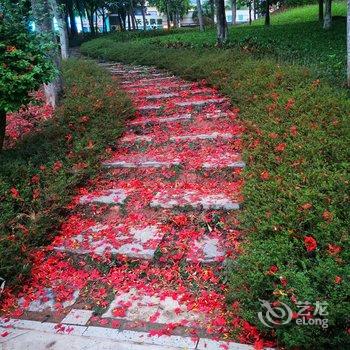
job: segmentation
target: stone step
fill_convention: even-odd
[[[104,166],[108,168],[161,168],[163,167],[168,168],[173,166],[180,165],[180,162],[176,161],[166,162],[167,161],[146,160],[135,161],[135,162],[121,160],[119,161],[115,161],[107,162],[103,163]]]
[[[240,135],[235,135],[231,133],[230,133],[211,132],[213,133],[205,134],[192,134],[175,136],[171,136],[169,139],[172,141],[178,141],[187,140],[191,141],[200,140],[209,140],[221,138],[224,139],[235,139],[240,138]]]
[[[135,287],[126,292],[118,292],[114,300],[110,305],[107,311],[101,316],[104,318],[121,319],[129,321],[138,321],[148,323],[156,323],[160,324],[179,323],[183,320],[190,322],[204,322],[206,316],[200,312],[189,310],[185,302],[180,302],[181,298],[180,294],[177,301],[174,296],[157,295],[153,293],[148,293],[142,290],[137,290]]]
[[[177,82],[174,82],[174,83],[166,85],[159,85],[157,86],[157,90],[170,90],[177,89],[181,91],[188,89],[190,89],[196,86],[196,84],[190,83],[186,83],[182,84]],[[139,90],[135,87],[132,87],[124,86],[124,88],[128,93],[133,94],[139,94],[140,90],[141,88],[142,90],[142,85]],[[144,85],[144,87],[151,85],[153,85],[154,84],[150,84],[148,85]]]
[[[187,252],[187,256],[186,260],[190,262],[196,263],[198,262],[210,264],[222,261],[225,257],[225,252],[223,239],[220,239],[216,237],[210,237],[206,236],[193,241],[193,244],[189,245],[189,251]]]
[[[139,120],[132,121],[128,123],[129,126],[140,125],[149,124],[168,123],[175,122],[188,121],[192,119],[192,118],[191,114],[182,114],[184,115],[180,115],[172,117],[149,118],[143,118]]]
[[[133,258],[149,260],[153,259],[156,250],[164,235],[164,233],[155,225],[151,225],[143,227],[126,227],[122,224],[115,227],[110,227],[107,225],[101,225],[93,226],[81,233],[72,237],[65,237],[63,244],[54,246],[54,250],[68,252],[81,255],[89,255],[93,254],[102,256],[106,256],[106,254],[127,256],[129,258]]]
[[[227,133],[214,132],[206,134],[190,134],[174,136],[170,136],[169,138],[164,137],[162,140],[163,142],[188,140],[190,141],[203,140],[224,139],[238,139],[242,136],[238,134]],[[120,142],[124,143],[145,142],[153,142],[157,139],[148,135],[132,135],[130,136],[126,136],[120,139]]]
[[[159,83],[163,83],[161,82],[167,81],[175,83],[175,82],[179,83],[179,81],[176,77],[172,76],[169,76],[165,77],[158,77],[146,79],[140,79],[137,84],[135,81],[131,80],[121,82],[121,84],[123,87],[125,86],[129,88],[133,88],[142,87],[153,85]]]
[[[138,107],[137,110],[142,112],[144,111],[157,110],[158,110],[162,108],[164,108],[164,106],[162,105],[144,105],[146,106]]]
[[[191,159],[181,159],[181,157],[177,159],[169,160],[165,158],[161,160],[154,159],[146,157],[147,155],[139,157],[137,155],[130,157],[126,156],[122,158],[104,162],[103,166],[107,168],[169,168],[173,166],[177,166],[181,165],[186,166],[186,164],[199,164],[201,168],[206,169],[239,168],[238,169],[245,167],[245,163],[239,160],[240,156],[235,153],[227,153],[220,155],[216,156],[212,156],[208,154],[206,157],[191,157]]]
[[[185,190],[183,191],[168,191],[158,192],[150,202],[150,206],[155,208],[159,207],[168,209],[178,207],[185,207],[189,206],[196,209],[213,210],[236,210],[240,209],[240,203],[232,201],[229,197],[224,194],[204,194],[196,190]]]
[[[101,204],[123,204],[126,198],[127,198],[127,194],[125,190],[123,189],[117,188],[119,189],[113,189],[100,191],[100,193],[83,195],[79,200],[80,205],[81,204],[94,204],[92,203]]]
[[[173,97],[177,97],[181,95],[178,93],[162,93],[164,94],[159,94],[149,95],[144,98],[147,100],[164,99]]]
[[[199,106],[203,106],[208,104],[221,103],[227,101],[228,101],[227,98],[211,98],[202,100],[194,101],[190,101],[176,102],[175,105],[180,107]]]

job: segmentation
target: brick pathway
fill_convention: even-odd
[[[16,305],[13,316],[34,320],[56,322],[58,331],[68,335],[73,327],[84,327],[136,332],[152,336],[186,335],[192,349],[200,338],[221,337],[228,333],[232,320],[239,320],[226,306],[224,298],[225,286],[222,279],[225,260],[237,253],[239,236],[236,215],[242,201],[240,191],[241,183],[239,175],[245,165],[241,158],[241,128],[236,120],[237,111],[231,107],[229,101],[203,83],[190,83],[153,68],[125,66],[118,64],[101,64],[115,76],[132,99],[136,111],[134,119],[128,122],[123,137],[107,150],[108,158],[101,165],[101,174],[83,187],[70,206],[71,212],[60,233],[45,252],[38,252],[31,282],[23,288],[23,294],[8,301],[9,309]]]

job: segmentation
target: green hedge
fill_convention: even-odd
[[[277,337],[279,343],[291,348],[346,348],[350,346],[349,337],[346,331],[350,312],[349,297],[349,252],[348,235],[350,224],[349,195],[350,171],[350,133],[349,126],[350,104],[346,90],[333,88],[324,81],[317,80],[306,67],[282,65],[271,59],[257,59],[250,53],[232,49],[224,50],[198,48],[168,48],[150,44],[149,40],[141,40],[124,43],[104,38],[84,44],[80,50],[85,54],[110,60],[156,66],[167,69],[187,79],[205,79],[231,98],[233,105],[239,106],[241,119],[246,126],[245,147],[244,157],[248,165],[244,174],[245,184],[244,189],[245,203],[241,219],[241,229],[244,234],[243,253],[227,267],[227,277],[229,286],[228,301],[239,300],[243,317],[257,326],[268,337]],[[272,331],[259,321],[258,312],[262,311],[259,299],[284,302],[297,312],[295,301],[328,302],[328,313],[329,327],[325,329],[315,326],[298,326],[294,322],[278,327]],[[307,252],[304,241],[316,241],[316,246],[311,245]]]
[[[113,144],[122,131],[124,120],[132,115],[131,105],[125,94],[120,92],[117,85],[106,72],[91,61],[69,60],[63,67],[65,87],[65,96],[53,119],[43,124],[41,131],[28,136],[12,150],[3,151],[0,156],[0,277],[5,278],[8,283],[19,284],[30,268],[30,254],[34,248],[47,244],[53,236],[54,237],[61,222],[67,213],[64,208],[74,193],[74,188],[98,171],[100,160],[108,143]]]

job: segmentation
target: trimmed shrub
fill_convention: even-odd
[[[30,269],[30,255],[32,250],[48,243],[55,234],[66,214],[65,206],[68,204],[76,186],[82,183],[98,171],[101,157],[103,157],[105,148],[110,144],[114,144],[116,138],[120,136],[123,129],[124,120],[132,115],[131,105],[125,94],[118,90],[118,86],[107,73],[93,62],[80,60],[69,60],[64,66],[65,96],[53,119],[43,124],[40,131],[26,136],[15,148],[0,153],[0,276],[9,283],[18,284]]]

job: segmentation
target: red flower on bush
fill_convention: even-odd
[[[340,284],[342,280],[343,279],[339,276],[335,276],[334,282],[337,284]]]
[[[276,265],[272,265],[267,273],[269,275],[273,275],[279,270],[277,266]]]
[[[12,198],[19,198],[19,191],[15,188],[11,188],[10,191]]]
[[[260,177],[260,179],[265,181],[269,179],[270,177],[270,176],[269,172],[265,170],[266,171],[261,172]]]
[[[294,105],[295,104],[295,100],[291,98],[291,99],[288,100],[285,106],[285,110],[288,112]]]
[[[279,152],[283,152],[284,151],[286,147],[286,143],[280,143],[275,147],[275,151]]]
[[[322,215],[322,218],[326,221],[332,221],[333,217],[333,214],[330,212],[326,210],[325,210]]]
[[[317,241],[311,236],[305,236],[304,239],[304,243],[306,248],[308,252],[314,251],[317,247]]]
[[[62,162],[60,161],[56,161],[53,166],[53,171],[56,172],[60,170],[63,166]]]
[[[328,253],[331,255],[336,255],[340,253],[342,249],[340,246],[333,244],[328,244]]]
[[[297,134],[297,127],[293,125],[293,126],[290,127],[290,133],[292,136],[296,136]]]

